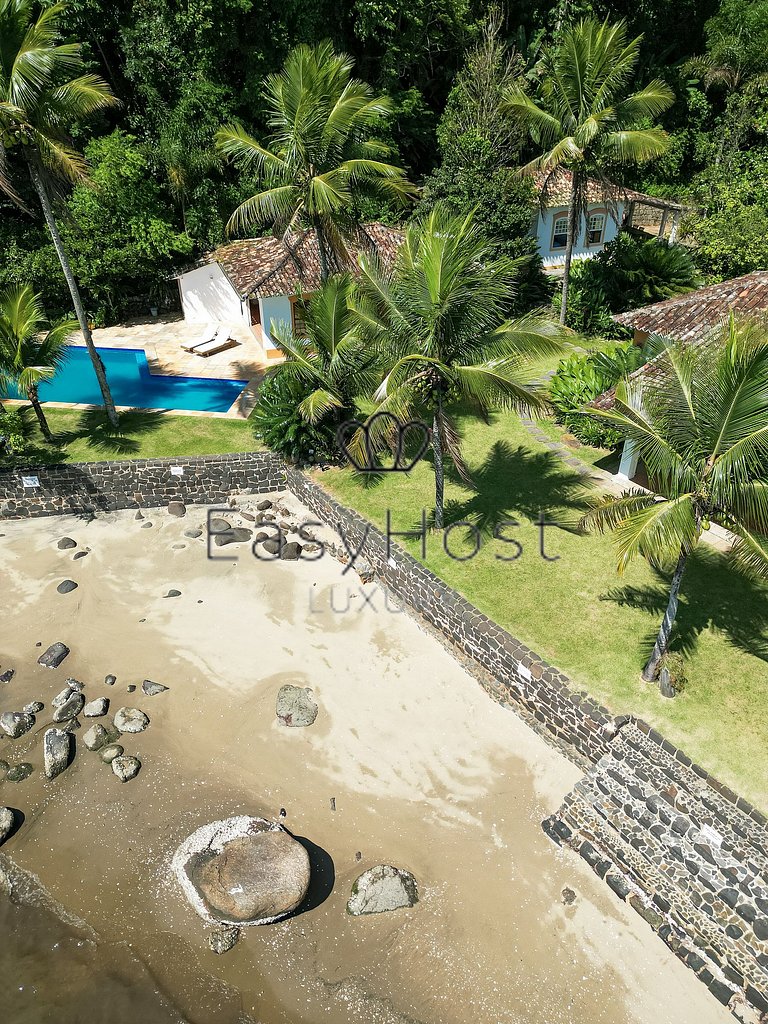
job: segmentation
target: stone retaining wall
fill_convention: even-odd
[[[43,466],[0,472],[0,519],[15,519],[68,513],[87,513],[132,508],[159,507],[179,498],[190,504],[217,504],[236,494],[265,493],[285,487],[285,466],[279,458],[270,452],[253,452],[185,458],[181,457]]]

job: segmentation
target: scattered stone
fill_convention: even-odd
[[[198,914],[210,923],[235,925],[268,923],[280,919],[295,910],[305,898],[310,883],[310,864],[307,850],[278,823],[255,817],[238,816],[203,826],[182,843],[174,855],[172,867],[188,899]]]
[[[107,714],[109,707],[109,699],[105,697],[100,697],[87,702],[83,708],[83,715],[90,718],[95,717],[100,717]]]
[[[174,589],[170,589],[165,596],[165,598],[175,598],[181,596],[181,591]]]
[[[168,687],[148,679],[145,679],[142,684],[142,690],[144,694],[151,696],[157,695],[168,690]]]
[[[38,660],[38,664],[49,669],[57,669],[70,652],[70,650],[63,642],[55,642],[42,654]]]
[[[127,692],[131,693],[135,692],[137,688],[135,684],[130,684],[126,687],[127,691]]]
[[[302,551],[302,545],[294,541],[283,544],[280,554],[280,558],[286,560],[295,560],[300,558]]]
[[[66,685],[57,695],[55,695],[51,702],[52,706],[57,708],[63,706],[66,702],[75,692],[70,685]]]
[[[270,538],[270,534],[263,531],[259,531],[256,535],[254,539],[254,543],[262,543]]]
[[[256,516],[246,511],[240,511],[239,514],[242,519],[249,522],[256,522]]]
[[[355,560],[354,568],[361,582],[365,584],[373,581],[375,575],[373,567],[366,561],[362,559]]]
[[[44,772],[49,781],[54,779],[66,769],[70,762],[73,740],[71,733],[55,728],[51,728],[45,731],[43,746]]]
[[[77,547],[77,542],[73,539],[69,537],[64,537],[59,540],[56,547],[60,550],[64,550],[73,548]]]
[[[413,907],[419,900],[416,880],[410,872],[390,865],[378,865],[363,873],[353,884],[351,897],[347,905],[348,913],[355,916],[387,912],[402,908]]]
[[[7,776],[7,781],[17,783],[25,780],[33,773],[33,765],[25,761],[10,767]]]
[[[128,707],[122,707],[116,713],[114,717],[114,725],[120,733],[128,733],[130,734],[142,732],[148,727],[150,721],[147,715],[139,709]]]
[[[191,539],[196,539],[202,536],[203,531],[197,527],[192,529],[188,529],[184,531],[184,536]]]
[[[73,692],[67,700],[60,706],[55,709],[53,716],[53,722],[60,723],[75,718],[82,712],[85,704],[85,699],[83,694],[78,692]]]
[[[561,895],[564,905],[569,906],[575,902],[576,898],[576,894],[574,890],[568,887],[563,888]]]
[[[147,529],[152,528],[153,524],[151,521],[146,521],[142,524],[141,528],[143,529]]]
[[[0,675],[0,683],[8,683],[13,677],[15,673],[15,669],[8,669]]]
[[[182,543],[177,543],[172,545],[172,550],[182,550],[186,548],[186,545]]]
[[[117,680],[115,675],[110,674],[106,676],[104,681],[106,685],[110,686],[114,686]]]
[[[23,706],[22,711],[26,714],[31,714],[35,715],[44,709],[44,703],[40,701],[33,701]]]
[[[56,589],[58,593],[64,595],[72,592],[78,588],[78,585],[74,580],[66,579],[59,584]]]
[[[274,537],[271,537],[263,542],[263,546],[264,550],[271,554],[279,554],[281,547],[281,540]]]
[[[77,560],[87,556],[89,552],[87,551],[79,551],[73,556],[73,560]]]
[[[4,760],[0,760],[0,782],[4,781],[8,777],[9,767],[8,762]]]
[[[12,738],[18,738],[28,732],[34,725],[36,720],[34,714],[19,712],[5,712],[0,717],[0,726],[7,735]]]
[[[111,765],[113,773],[124,783],[133,779],[138,773],[141,767],[141,763],[138,758],[127,755],[120,755],[111,760]]]
[[[260,511],[265,511],[273,507],[273,502],[268,499],[264,499],[258,503],[256,507]]]
[[[118,757],[124,754],[124,750],[123,746],[117,743],[111,743],[102,747],[99,752],[99,756],[104,763],[110,764]]]
[[[84,687],[82,682],[76,679],[70,677],[66,679],[66,683],[73,692],[83,692]]]
[[[141,511],[139,510],[138,509],[134,516],[135,520],[139,521],[144,519],[144,517]]]
[[[87,749],[94,751],[98,750],[110,741],[110,735],[107,729],[101,724],[95,724],[85,732],[82,739]]]
[[[297,686],[289,683],[280,688],[277,695],[276,708],[277,717],[283,725],[291,727],[305,727],[313,724],[317,717],[318,711],[318,704],[313,700],[311,689]]]
[[[215,953],[220,955],[225,953],[232,949],[239,940],[241,933],[241,928],[234,926],[224,926],[214,930],[209,936],[208,942],[211,950]]]
[[[209,532],[212,534],[218,534],[225,533],[232,528],[228,520],[218,517],[213,517],[209,523]]]
[[[214,539],[215,546],[223,546],[231,544],[248,542],[251,538],[252,532],[249,528],[241,527],[233,527],[224,532],[216,532]]]
[[[15,816],[13,810],[7,807],[0,807],[0,846],[4,843],[13,829],[15,821]]]
[[[187,511],[185,504],[182,501],[177,500],[173,501],[170,501],[167,508],[168,513],[173,516],[181,518],[185,516]]]

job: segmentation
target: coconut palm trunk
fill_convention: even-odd
[[[577,234],[578,206],[578,188],[576,172],[572,173],[572,184],[568,212],[565,260],[561,296],[560,325],[564,326],[566,322],[570,272],[575,242]]]
[[[111,393],[102,360],[95,347],[76,280],[74,276],[64,244],[59,232],[49,197],[40,171],[32,158],[28,162],[31,179],[39,198],[46,222],[54,244],[71,297],[74,309],[101,391],[107,416],[113,427],[118,427],[119,419]]]
[[[444,522],[444,456],[442,438],[442,400],[438,397],[438,403],[433,416],[432,440],[435,480],[435,527],[443,530]]]
[[[642,672],[642,678],[646,681],[653,681],[658,675],[661,660],[668,651],[673,627],[677,615],[679,600],[679,592],[688,557],[688,551],[681,550],[672,578],[666,611],[651,655]]]
[[[43,437],[49,442],[53,442],[53,437],[46,418],[41,404],[39,400],[37,387],[30,387],[27,391],[27,396],[31,404],[37,418]]]

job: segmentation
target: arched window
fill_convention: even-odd
[[[553,225],[551,244],[551,250],[565,249],[567,245],[567,230],[568,218],[566,213],[555,214]]]
[[[606,220],[606,211],[596,210],[589,214],[588,218],[587,233],[587,246],[593,246],[601,245],[604,240]]]

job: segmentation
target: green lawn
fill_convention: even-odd
[[[753,585],[728,569],[721,555],[707,548],[696,555],[683,582],[677,645],[687,656],[688,687],[674,701],[661,698],[656,687],[642,682],[639,674],[666,605],[666,579],[644,563],[637,563],[622,579],[617,576],[611,538],[579,535],[573,528],[588,495],[580,479],[550,451],[532,439],[514,414],[500,414],[488,425],[469,419],[459,419],[478,492],[472,492],[453,477],[447,482],[448,522],[468,519],[482,527],[486,540],[476,558],[461,562],[448,557],[437,534],[429,534],[426,564],[475,604],[615,712],[634,712],[652,723],[725,782],[762,807],[768,809],[768,778],[765,771],[768,725],[768,586]],[[422,510],[434,507],[432,466],[425,460],[408,475],[388,474],[368,485],[348,469],[317,473],[317,479],[345,503],[357,508],[383,528],[387,509],[391,510],[394,531],[418,527]],[[493,540],[493,528],[501,518],[516,518],[522,525],[506,530],[524,546],[517,561],[502,561],[496,556],[512,554],[512,546]],[[539,528],[535,525],[540,509],[558,525],[545,528],[545,553],[559,560],[547,561],[539,556]],[[465,528],[456,527],[449,536],[452,550],[459,555],[469,550]],[[406,541],[407,548],[419,558],[419,542]]]
[[[248,451],[261,447],[254,437],[252,425],[248,421],[177,415],[160,412],[133,412],[121,414],[119,431],[113,430],[102,412],[83,412],[59,409],[46,409],[46,416],[56,441],[52,446],[43,440],[32,412],[26,408],[24,417],[32,450],[25,455],[23,462],[46,463],[151,458],[170,456],[187,456]]]
[[[571,453],[587,465],[613,473],[617,471],[620,459],[620,453],[609,449],[597,448],[579,443],[569,432],[553,419],[545,419],[537,422],[538,426],[551,440],[561,442],[571,449]]]

